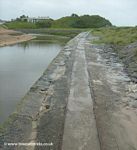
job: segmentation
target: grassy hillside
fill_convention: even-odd
[[[67,28],[95,28],[108,26],[112,26],[112,25],[109,21],[104,18],[97,15],[89,16],[91,15],[78,16],[76,15],[72,16],[74,15],[70,16],[64,17],[54,21],[52,24],[52,27]]]
[[[78,19],[74,17],[71,17],[67,16],[69,17],[64,17],[54,21],[52,24],[53,29],[54,27],[57,28],[72,28],[72,25],[75,21],[76,20]]]
[[[6,26],[10,29],[22,29],[20,28],[25,29],[33,29],[37,28],[36,24],[28,22],[18,21],[13,21],[3,24]]]
[[[72,16],[67,16],[59,19],[57,20],[49,19],[42,21],[41,21],[34,23],[27,22],[27,20],[21,20],[22,16],[19,16],[21,17],[15,20],[4,24],[10,29],[31,29],[48,28],[95,28],[108,26],[112,26],[112,25],[109,21],[102,17],[97,15],[92,15],[94,16],[87,15],[79,16],[75,14],[70,15]],[[24,14],[23,16],[25,16]]]

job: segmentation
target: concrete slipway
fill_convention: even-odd
[[[85,32],[80,34],[70,41],[53,61],[38,81],[34,84],[30,90],[22,100],[22,101],[16,112],[12,116],[7,126],[6,124],[6,131],[2,132],[0,136],[1,145],[1,149],[10,150],[78,150],[137,150],[137,100],[137,85],[133,83],[123,69],[123,65],[118,60],[114,53],[111,50],[107,52],[91,42],[93,38],[89,32]],[[12,142],[19,143],[27,143],[31,146],[20,146],[22,145],[11,146],[5,145]],[[32,143],[40,143],[49,143],[49,145],[39,146],[32,145]]]

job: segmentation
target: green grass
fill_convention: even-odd
[[[8,27],[6,28],[13,29],[33,29],[37,28],[36,24],[27,22],[26,22],[12,21],[14,22],[5,23],[4,25]]]
[[[7,29],[7,26],[3,25],[5,24],[0,24],[0,28],[4,28]]]
[[[79,16],[75,14],[75,16],[72,15],[70,16],[63,17],[57,20],[54,20],[52,23],[52,27],[59,28],[59,27],[66,28],[72,28],[70,27],[77,28],[93,28],[93,27],[95,28],[108,26],[112,26],[112,25],[109,21],[102,17],[98,15],[87,15]]]
[[[26,33],[28,33],[41,34],[54,35],[59,36],[63,36],[67,37],[72,38],[81,32],[89,30],[87,29],[77,29],[71,28],[67,29],[63,28],[55,28],[57,29],[53,28],[46,28],[48,29],[44,28],[46,29],[22,29],[18,30]]]
[[[64,45],[65,44],[71,39],[80,33],[84,31],[88,31],[87,30],[81,29],[71,29],[73,28],[66,29],[62,28],[64,29],[58,28],[60,29],[51,28],[47,29],[49,28],[45,29],[21,29],[17,30],[20,31],[24,33],[27,33],[36,34],[36,36],[37,38],[33,40],[49,43],[59,43]]]
[[[126,67],[126,69],[132,78],[133,77],[135,80],[137,73],[137,48],[136,44],[132,45],[133,42],[137,43],[137,27],[115,27],[111,28],[104,28],[96,29],[92,30],[92,34],[95,36],[99,37],[99,39],[97,38],[96,40],[92,41],[92,43],[97,44],[103,44],[101,43],[107,44],[111,46],[113,46],[113,50],[117,53],[120,59],[122,60]],[[130,47],[125,47],[128,46]]]
[[[12,22],[7,23],[4,25],[10,29],[13,29],[17,31],[21,31],[21,33],[20,32],[15,34],[16,36],[16,34],[27,33],[36,34],[37,38],[34,40],[40,41],[40,40],[44,42],[44,41],[50,43],[54,43],[52,42],[59,43],[57,42],[64,44],[68,42],[69,40],[77,35],[82,32],[85,31],[90,30],[88,29],[66,28],[43,28],[39,29],[34,25],[36,24],[26,22],[14,21]],[[40,34],[42,35],[39,35]]]
[[[29,23],[25,18],[24,22],[22,19],[27,16],[24,15],[20,16],[20,17],[13,21],[9,22],[5,24],[8,28],[13,29],[17,29],[21,28],[24,29],[28,28],[32,29],[37,28],[37,29],[42,28],[95,28],[108,26],[112,26],[111,22],[108,20],[98,15],[88,15],[78,16],[77,14],[73,14],[70,16],[62,17],[62,18],[55,20],[51,19],[47,19],[43,21],[41,21],[34,23]]]
[[[137,41],[137,27],[114,27],[110,28],[101,28],[92,30],[92,34],[99,37],[99,40],[95,40],[94,43],[99,43],[97,44],[101,43],[110,44],[121,46],[124,46]]]
[[[20,29],[19,31],[26,33],[38,34],[36,36],[37,38],[33,40],[35,40],[43,42],[41,41],[45,42],[44,41],[48,43],[60,43],[64,45],[65,44],[71,39],[80,33],[84,31],[85,31],[87,30],[79,29],[59,29],[61,28],[57,29],[52,28],[48,29]]]
[[[63,41],[63,43],[68,41],[69,40],[74,37],[81,32],[85,31],[89,30],[88,29],[66,28],[40,28],[42,29],[38,28],[37,28],[36,24],[32,23],[18,21],[15,21],[7,23],[5,25],[8,29],[12,29],[23,32],[24,33],[41,34],[45,36],[41,37],[43,36],[39,36],[39,40],[42,40],[43,37],[43,40],[47,40],[47,42],[51,42],[52,39],[52,42],[57,41]],[[49,36],[46,35],[51,35]]]

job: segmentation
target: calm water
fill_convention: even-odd
[[[11,46],[1,47],[0,50],[0,123],[1,123],[14,111],[16,106],[19,101],[25,94],[29,89],[42,74],[52,60],[56,57],[60,50],[61,50],[62,46],[58,44],[48,44],[35,42],[31,42],[19,44]]]

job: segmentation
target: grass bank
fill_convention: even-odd
[[[137,83],[137,27],[115,27],[111,28],[103,28],[91,30],[93,35],[99,37],[92,42],[95,44],[101,44],[108,45],[104,48],[110,47],[117,53],[120,59],[121,59],[125,66],[125,68],[133,81]]]
[[[71,38],[75,37],[75,36],[81,32],[89,30],[87,29],[81,29],[67,28],[69,29],[63,28],[47,28],[43,29],[18,29],[18,31],[21,31],[25,33],[41,34],[51,35],[62,36],[63,36]]]
[[[133,43],[137,41],[137,27],[114,27],[110,28],[101,28],[92,30],[92,34],[96,36],[99,36],[99,39],[93,42],[98,43],[112,44],[114,45],[123,46]]]
[[[36,35],[37,38],[34,40],[41,41],[51,43],[59,43],[57,42],[64,44],[66,43],[71,39],[80,33],[87,30],[82,29],[73,29],[71,28],[67,29],[63,29],[59,28],[59,29],[50,28],[46,28],[44,29],[19,29],[16,31],[20,31],[27,34],[32,34]]]
[[[14,21],[13,22],[9,22],[4,24],[8,29],[33,29],[37,28],[36,24],[28,22],[24,22]]]

